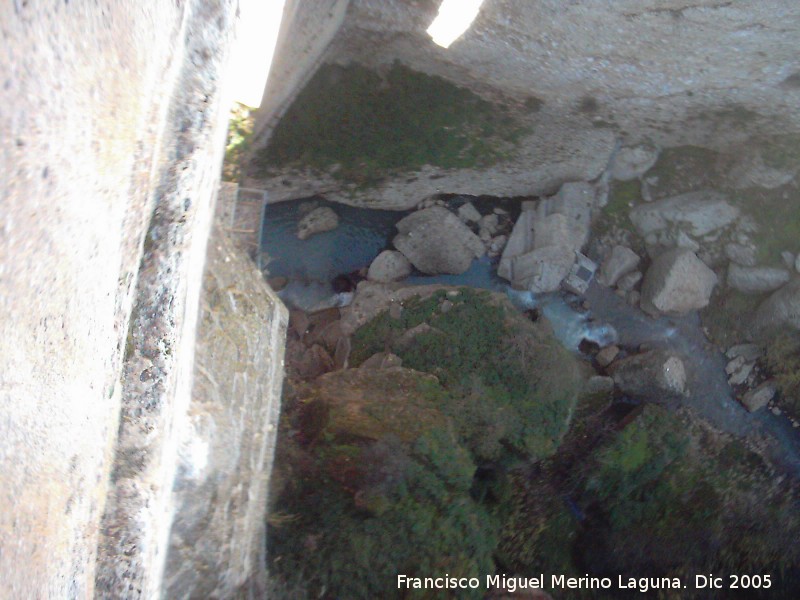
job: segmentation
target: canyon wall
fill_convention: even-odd
[[[491,164],[460,167],[416,163],[385,172],[366,183],[361,173],[347,178],[332,158],[324,168],[307,169],[308,165],[262,162],[248,172],[247,185],[267,190],[272,202],[320,194],[341,203],[396,209],[407,208],[431,194],[460,193],[499,195],[533,195],[554,193],[562,182],[595,178],[611,158],[617,141],[623,144],[648,143],[662,148],[689,144],[726,151],[757,136],[800,132],[800,65],[795,50],[800,42],[800,4],[786,0],[722,2],[715,0],[579,0],[571,1],[486,0],[472,26],[447,49],[435,45],[425,31],[437,14],[439,2],[432,0],[352,0],[339,30],[323,57],[325,64],[364,65],[387,79],[397,61],[417,72],[440,77],[489,101],[516,121],[519,134],[512,149],[501,148],[502,157]],[[283,47],[282,62],[309,65],[307,48],[315,43],[301,27],[286,25],[297,35],[292,46]],[[255,146],[265,144],[270,129],[262,126]],[[261,118],[274,120],[284,109],[267,111]],[[318,97],[324,95],[323,77],[315,83]],[[420,103],[418,119],[425,120],[426,103]],[[343,138],[344,156],[352,142]],[[469,125],[458,131],[470,138]],[[348,114],[348,118],[358,127],[358,118]],[[362,160],[368,164],[372,158],[368,152]]]

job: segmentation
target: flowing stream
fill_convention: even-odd
[[[558,339],[576,353],[581,340],[588,339],[603,346],[614,342],[627,347],[648,346],[672,351],[684,357],[689,393],[682,399],[684,403],[718,429],[748,440],[762,448],[775,464],[793,476],[800,477],[800,431],[792,427],[789,419],[766,410],[750,413],[734,398],[725,373],[726,358],[705,339],[697,314],[679,318],[652,318],[628,304],[607,288],[593,282],[586,294],[591,310],[582,310],[577,299],[569,294],[548,294],[536,296],[514,290],[495,274],[496,260],[484,257],[475,261],[465,274],[431,276],[415,273],[404,281],[410,285],[429,283],[469,286],[507,293],[513,304],[521,309],[539,308],[551,324]],[[333,206],[340,218],[340,225],[333,231],[317,234],[302,242],[296,238],[297,224],[302,216],[302,201],[268,205],[262,230],[261,261],[269,276],[287,277],[288,283],[279,295],[289,307],[310,310],[343,304],[349,300],[346,294],[336,294],[330,282],[338,275],[349,273],[369,265],[373,258],[388,246],[396,231],[393,224],[409,213],[356,208],[314,200],[317,204]]]

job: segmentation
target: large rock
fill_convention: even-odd
[[[654,350],[616,361],[608,369],[616,385],[623,393],[635,398],[657,402],[664,402],[686,393],[686,371],[683,361],[679,356],[665,351]]]
[[[679,315],[705,307],[708,303],[713,289],[718,279],[715,273],[709,268],[691,251],[680,249],[674,249],[663,254],[654,261],[646,273],[641,291],[641,305],[644,310],[652,314],[661,313]]]
[[[335,229],[339,223],[339,219],[334,210],[329,207],[320,207],[313,210],[303,217],[298,224],[297,235],[299,239],[304,240],[313,235]]]
[[[787,270],[779,268],[761,267],[749,267],[741,266],[735,263],[731,263],[728,269],[727,283],[731,287],[746,294],[759,294],[774,291],[790,280],[790,274]]]
[[[394,246],[420,271],[430,274],[448,273],[453,274],[461,274],[469,268],[473,259],[482,256],[485,250],[483,242],[451,212],[442,207],[436,206],[415,212],[396,223],[399,234],[393,240]]]
[[[800,329],[800,278],[795,278],[780,289],[776,291],[759,306],[756,312],[753,327],[756,332],[760,332],[787,327]]]
[[[741,400],[741,402],[749,412],[754,412],[763,408],[772,400],[776,393],[776,388],[774,382],[770,381],[766,381],[757,387],[745,393]]]
[[[615,285],[621,277],[635,270],[640,261],[640,257],[634,251],[627,247],[616,244],[601,265],[598,277],[598,282],[609,287]]]
[[[559,289],[561,283],[568,275],[575,260],[575,252],[568,247],[564,246],[545,246],[514,258],[511,262],[511,279],[515,286],[527,289],[535,293],[542,293],[551,292]]]
[[[541,280],[533,287],[550,291],[556,289],[568,272],[575,259],[575,252],[580,251],[588,239],[592,213],[596,200],[596,188],[585,182],[571,182],[561,186],[557,195],[535,202],[524,202],[522,213],[515,224],[498,267],[498,275],[510,281],[517,287],[528,287],[529,280],[536,274]],[[562,272],[568,259],[569,264],[558,283],[553,283]],[[555,261],[549,266],[545,265],[546,260]]]
[[[688,193],[635,207],[630,213],[630,218],[640,235],[644,237],[674,227],[692,236],[703,236],[733,224],[739,216],[739,210],[728,202],[726,196],[716,191],[707,190]]]
[[[385,250],[374,259],[369,268],[367,276],[370,281],[386,283],[403,279],[411,273],[412,269],[411,264],[403,254],[397,251]]]

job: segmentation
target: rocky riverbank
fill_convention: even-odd
[[[476,198],[426,197],[411,214],[397,215],[396,230],[370,264],[346,276],[347,305],[314,312],[293,311],[287,351],[288,392],[275,511],[294,510],[302,525],[288,533],[277,518],[271,529],[278,561],[294,564],[310,547],[321,570],[346,555],[357,562],[359,553],[325,523],[359,539],[365,526],[399,548],[403,546],[382,529],[412,527],[438,504],[420,504],[420,470],[409,475],[409,465],[458,464],[473,475],[454,487],[439,478],[452,499],[489,528],[479,531],[450,515],[440,529],[460,539],[478,535],[483,544],[468,556],[481,565],[491,553],[493,569],[511,573],[537,569],[571,572],[655,572],[677,575],[699,569],[755,568],[770,556],[790,561],[797,502],[797,464],[796,421],[779,422],[794,404],[790,366],[798,353],[791,330],[798,277],[794,265],[798,250],[785,230],[794,224],[751,209],[732,183],[731,163],[688,149],[621,148],[608,170],[596,180],[566,183],[553,196],[529,197],[510,210]],[[512,309],[504,297],[439,285],[408,285],[407,278],[461,276],[478,257],[490,261],[518,308]],[[541,394],[513,409],[496,387],[518,385]],[[794,179],[772,188],[745,189],[769,203],[797,192]],[[530,373],[505,379],[509,367],[497,357],[522,352]],[[698,541],[676,535],[691,522],[723,555],[691,546]],[[328,578],[311,584],[351,590],[345,566],[338,563]],[[554,347],[552,331],[566,328],[575,352]],[[445,442],[408,445],[443,427],[452,432]],[[436,537],[420,554],[453,552],[446,540]],[[605,338],[589,335],[592,319],[609,320]],[[297,584],[290,571],[276,564],[283,585]],[[546,372],[573,390],[561,396]],[[785,331],[775,339],[768,336],[776,322]],[[400,506],[415,508],[398,522]],[[381,587],[361,579],[362,591]],[[741,406],[726,400],[732,389]],[[391,482],[406,481],[403,494]],[[319,509],[333,502],[336,514]]]

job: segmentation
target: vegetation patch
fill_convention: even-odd
[[[353,338],[352,364],[357,365],[374,353],[389,350],[402,357],[404,366],[436,375],[446,392],[438,399],[443,411],[453,419],[461,438],[479,462],[489,460],[511,460],[516,457],[541,458],[554,452],[567,428],[578,390],[578,377],[575,359],[558,343],[545,326],[537,326],[487,293],[462,287],[456,297],[441,291],[424,300],[414,299],[407,301],[399,319],[394,319],[385,311],[360,329]]]
[[[251,109],[245,105],[237,103],[232,109],[228,126],[228,131],[222,177],[224,181],[238,182],[242,174],[242,161],[251,144],[254,122]]]
[[[716,187],[719,182],[719,176],[717,169],[720,155],[715,151],[695,146],[681,146],[662,150],[654,166],[645,174],[645,178],[650,182],[651,193],[656,200],[697,190]]]
[[[794,331],[785,331],[771,338],[767,344],[766,361],[767,367],[775,378],[780,392],[779,402],[783,408],[796,418],[800,418],[800,334]]]
[[[267,146],[257,152],[251,167],[256,177],[267,177],[277,169],[290,166],[328,169],[337,177],[350,182],[366,185],[375,183],[388,173],[415,170],[427,164],[447,168],[466,168],[488,165],[511,156],[518,140],[526,132],[506,108],[486,101],[466,89],[458,87],[441,78],[420,73],[396,63],[384,76],[359,65],[347,66],[323,65],[302,91],[275,129]]]
[[[744,213],[750,215],[759,227],[753,236],[753,240],[757,247],[759,264],[784,267],[780,252],[788,251],[795,253],[800,252],[800,205],[795,198],[796,190],[788,185],[771,190],[760,188],[753,188],[741,191],[734,196],[734,200]]]

